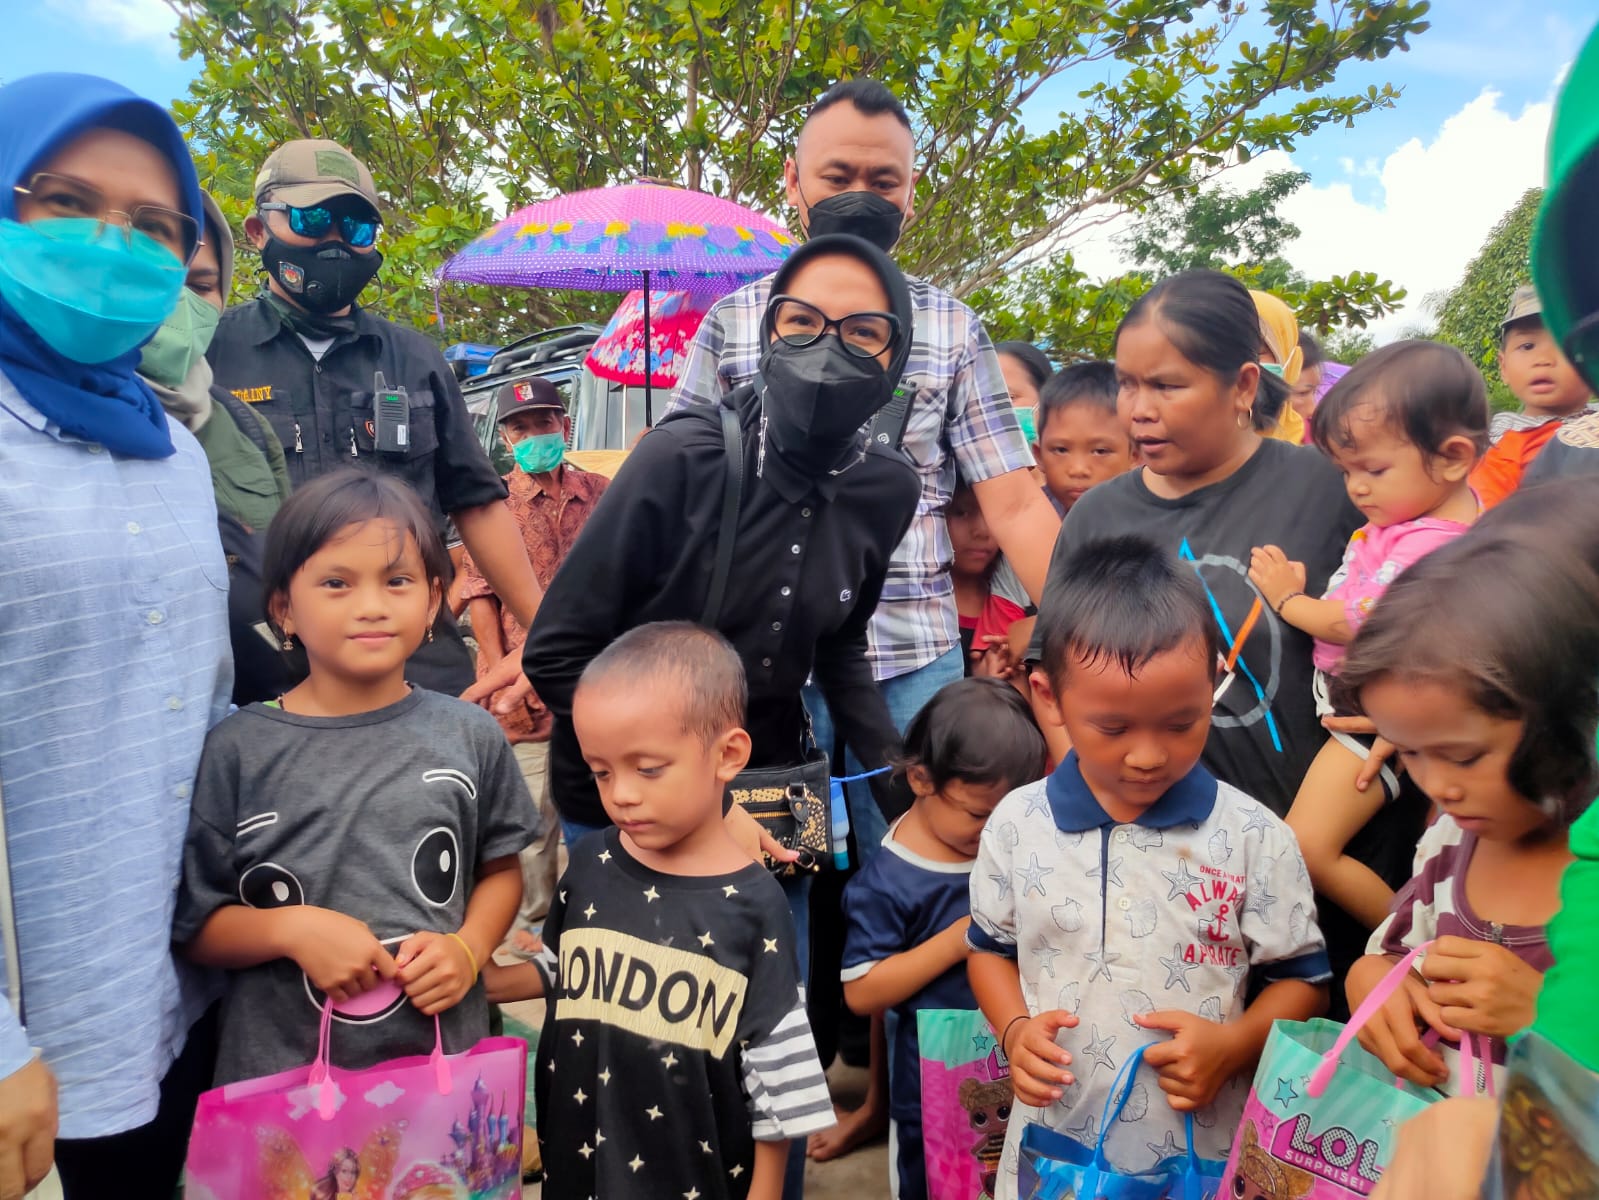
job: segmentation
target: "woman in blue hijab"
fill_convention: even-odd
[[[20,966],[4,983],[23,1013],[0,1004],[0,1198],[19,1196],[56,1162],[67,1197],[171,1197],[196,1097],[209,1078],[206,1039],[195,1027],[212,997],[209,982],[172,958],[168,934],[192,784],[206,730],[226,712],[231,681],[223,562],[207,460],[191,434],[170,418],[137,373],[141,349],[175,307],[204,228],[195,169],[177,127],[164,110],[101,78],[61,74],[33,76],[0,88],[0,570],[0,782]]]

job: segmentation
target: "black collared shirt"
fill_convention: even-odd
[[[438,348],[422,334],[356,308],[354,332],[339,335],[318,361],[265,298],[231,308],[223,316],[207,354],[217,383],[268,419],[284,448],[292,484],[296,486],[342,465],[365,464],[398,476],[413,487],[442,522],[447,514],[505,499],[506,489],[477,438],[458,385]],[[389,387],[404,386],[409,406],[408,449],[401,454],[376,451],[373,399],[377,371]]]
[[[901,743],[866,658],[866,627],[879,598],[891,555],[911,523],[921,489],[915,470],[899,453],[875,448],[856,466],[818,485],[787,471],[769,453],[761,465],[759,398],[749,391],[740,402],[745,480],[732,571],[717,627],[739,651],[748,677],[752,767],[798,762],[803,744],[804,715],[800,689],[813,674],[845,741],[868,767],[882,765]],[[713,407],[693,406],[664,421],[639,442],[602,498],[549,587],[525,646],[524,665],[538,695],[555,716],[550,769],[554,802],[566,818],[589,824],[608,824],[569,721],[576,684],[586,665],[623,631],[659,620],[698,620],[704,611],[716,552],[726,466],[719,415]]]

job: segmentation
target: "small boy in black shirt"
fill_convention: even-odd
[[[779,1200],[790,1141],[830,1126],[835,1119],[800,995],[793,927],[782,888],[727,834],[721,808],[726,786],[749,759],[750,739],[742,724],[747,694],[741,659],[722,636],[686,622],[661,622],[632,629],[594,659],[584,673],[574,700],[573,725],[613,826],[576,843],[544,928],[544,952],[531,964],[485,970],[490,997],[498,1003],[547,996],[549,1005],[537,1055],[535,1088],[547,1200],[604,1196],[668,1200]]]

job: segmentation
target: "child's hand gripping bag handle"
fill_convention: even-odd
[[[1342,1053],[1361,1030],[1399,989],[1417,961],[1434,944],[1429,940],[1414,948],[1401,959],[1355,1010],[1346,1026],[1311,1077],[1308,1092],[1313,1099],[1321,1097],[1330,1083]],[[1460,1042],[1462,1094],[1475,1094],[1477,1090],[1476,1060],[1483,1061],[1487,1095],[1495,1093],[1488,1039],[1467,1033]],[[1430,1042],[1438,1041],[1436,1031],[1428,1034]]]
[[[325,1121],[333,1119],[337,1110],[336,1088],[325,1086],[331,1081],[330,1050],[332,1019],[334,1002],[330,998],[324,1003],[319,1030],[318,1052],[309,1070],[308,1085],[315,1088],[318,1115]],[[439,1094],[448,1095],[452,1093],[453,1084],[442,1045],[442,1030],[439,1016],[435,1013],[435,1045],[430,1057]]]
[[[1102,1110],[1100,1132],[1093,1149],[1093,1165],[1085,1169],[1078,1195],[1086,1197],[1100,1196],[1102,1192],[1102,1183],[1113,1180],[1118,1173],[1111,1167],[1105,1152],[1106,1139],[1130,1099],[1138,1068],[1142,1063],[1148,1045],[1141,1045],[1125,1060],[1114,1079]]]

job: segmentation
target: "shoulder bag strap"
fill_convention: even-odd
[[[25,1024],[20,953],[17,936],[4,817],[3,791],[0,791],[0,961],[4,967],[4,989],[20,1023]]]
[[[742,432],[738,410],[724,401],[719,407],[725,451],[726,469],[724,480],[723,499],[713,573],[700,624],[713,629],[720,617],[733,559],[737,519],[741,502],[743,470]]]

